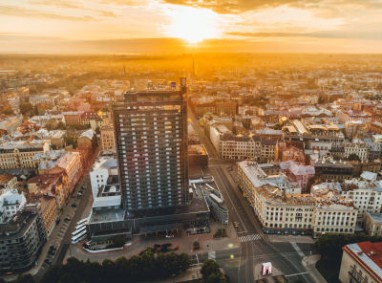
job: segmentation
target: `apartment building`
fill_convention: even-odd
[[[105,125],[101,127],[100,128],[100,134],[101,146],[101,150],[106,151],[104,150],[111,151],[109,150],[116,152],[115,137],[114,129],[112,125]]]
[[[377,283],[382,282],[382,242],[363,242],[359,243],[349,244],[343,247],[343,253],[339,277],[340,282],[345,283],[351,282],[364,283]]]
[[[351,179],[353,178],[353,174],[354,166],[350,162],[340,161],[329,160],[324,158],[319,160],[315,164],[314,162],[314,167],[317,179],[323,182],[330,181],[339,181]]]
[[[280,167],[290,179],[298,183],[301,188],[303,191],[307,191],[310,180],[315,176],[314,166],[308,165],[306,165],[289,160],[290,161],[282,162],[280,163]]]
[[[42,218],[39,204],[27,204],[23,210],[14,215],[10,221],[0,224],[0,272],[12,272],[25,269],[34,265],[38,257],[40,251],[46,240],[46,233]]]
[[[365,212],[364,215],[364,227],[367,234],[367,235],[372,236],[382,236],[382,213],[373,213]]]
[[[188,186],[187,104],[185,79],[181,79],[181,89],[172,88],[126,93],[124,101],[113,105],[113,111],[115,134],[123,205],[127,210],[132,211],[184,206],[189,203]]]
[[[2,143],[0,146],[0,169],[28,169],[35,168],[39,161],[34,158],[37,153],[44,153],[50,149],[50,142],[43,140],[34,140],[30,141],[14,141]]]
[[[55,198],[57,208],[60,209],[63,207],[70,194],[70,191],[68,185],[68,178],[66,172],[61,168],[53,168],[49,174],[41,174],[37,176],[32,177],[27,181],[28,193],[33,197],[39,197],[46,196]]]
[[[358,156],[361,162],[366,162],[368,159],[368,145],[364,143],[360,143],[356,142],[358,143],[345,143],[344,147],[343,145],[344,151],[344,157],[347,158],[351,155],[354,154]]]
[[[17,189],[13,189],[7,188],[2,191],[0,197],[0,223],[2,223],[6,222],[10,219],[19,211],[23,209],[26,204],[26,199],[23,193],[18,193]]]
[[[263,227],[264,232],[268,233],[287,234],[312,234],[315,238],[326,233],[334,233],[349,234],[354,233],[356,221],[356,210],[350,199],[340,198],[335,200],[321,196],[315,196],[308,194],[289,194],[279,188],[269,185],[264,185],[253,191],[253,208]]]
[[[252,134],[241,134],[235,135],[224,125],[214,125],[210,127],[210,139],[221,158],[234,160],[253,159],[262,162],[271,162],[275,159],[276,145],[276,141],[273,139],[267,139],[261,138]]]
[[[357,215],[357,211],[353,204],[352,200],[341,196],[333,198],[329,194],[323,193],[314,195],[308,194],[301,194],[301,188],[298,190],[294,190],[285,186],[280,186],[280,183],[272,181],[273,177],[267,175],[257,163],[253,162],[244,161],[238,163],[237,170],[239,185],[244,195],[250,203],[258,217],[266,233],[305,234],[313,234],[313,236],[319,236],[325,233],[354,233],[355,229]]]
[[[301,188],[298,183],[293,181],[289,180],[287,176],[279,171],[278,172],[274,172],[272,164],[260,164],[256,162],[252,161],[242,161],[237,163],[236,167],[236,171],[238,179],[239,185],[244,195],[249,201],[252,205],[254,202],[254,196],[253,194],[256,189],[264,185],[269,185],[277,187],[291,194],[296,193],[301,193]]]
[[[350,180],[345,180],[342,184],[342,189],[340,193],[343,196],[352,199],[355,206],[358,210],[358,224],[362,223],[364,219],[364,213],[368,212],[371,213],[377,213],[381,212],[382,204],[382,186],[381,182],[375,181],[360,180],[356,179],[352,179]]]

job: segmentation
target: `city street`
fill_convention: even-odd
[[[84,218],[84,212],[86,207],[90,204],[92,197],[89,175],[89,171],[91,168],[98,153],[98,149],[95,154],[90,159],[83,173],[83,174],[72,193],[72,195],[69,199],[61,214],[59,224],[56,225],[42,251],[40,255],[38,264],[30,272],[35,275],[37,280],[41,279],[45,272],[51,265],[58,264],[62,264],[64,258],[71,244],[71,235],[78,221]],[[51,246],[56,247],[55,253],[50,255],[49,255],[48,250]],[[83,187],[82,196],[77,196],[77,194]],[[49,258],[49,263],[44,261]]]
[[[200,127],[193,112],[189,109],[189,117],[192,122],[194,130],[199,136],[200,140],[205,146],[209,155],[209,173],[214,176],[215,180],[223,195],[230,214],[230,223],[238,222],[237,235],[241,245],[240,249],[233,251],[216,251],[216,260],[225,270],[230,278],[231,282],[253,282],[260,277],[260,274],[255,274],[255,265],[270,261],[276,269],[293,280],[301,280],[304,282],[315,282],[302,264],[302,258],[311,254],[313,248],[311,244],[279,243],[275,243],[271,241],[271,235],[264,234],[252,208],[250,206],[248,201],[244,198],[232,176],[232,162],[224,160],[220,160],[213,146],[208,138]],[[199,259],[203,259],[203,255],[200,255]]]
[[[209,156],[211,156],[208,172],[203,172],[213,175],[216,183],[221,190],[230,213],[230,223],[237,222],[238,226],[233,234],[238,234],[231,248],[224,248],[225,244],[216,240],[204,241],[200,240],[205,249],[195,252],[191,252],[194,256],[196,253],[200,264],[207,258],[214,258],[222,266],[232,282],[253,282],[262,276],[254,271],[263,262],[272,262],[274,268],[293,280],[299,279],[305,282],[315,282],[302,264],[303,257],[311,255],[313,247],[311,243],[303,244],[296,244],[292,238],[290,242],[273,242],[272,238],[277,236],[264,234],[253,210],[238,188],[232,170],[233,161],[220,160],[213,146],[199,125],[193,113],[189,109],[189,115],[194,126],[195,132],[199,134],[201,142],[206,146]],[[52,245],[58,248],[51,260],[51,264],[60,264],[64,262],[65,257],[72,256],[76,256],[81,259],[90,258],[90,255],[78,248],[71,249],[71,234],[78,220],[82,219],[91,198],[91,192],[88,173],[90,169],[86,169],[83,177],[76,187],[73,196],[77,193],[82,186],[87,188],[80,199],[72,197],[62,213],[60,224],[56,226],[44,250]],[[148,244],[140,240],[135,240],[132,247],[120,252],[113,253],[110,257],[128,256]],[[50,264],[43,263],[35,277],[40,278]],[[103,261],[105,254],[91,255],[92,259]],[[181,247],[183,241],[182,237],[178,240],[174,239]],[[64,217],[70,217],[71,221],[65,221]],[[47,255],[47,251],[41,254]],[[41,256],[42,262],[45,257]],[[75,204],[76,208],[71,206]]]

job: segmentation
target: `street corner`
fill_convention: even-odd
[[[262,279],[266,279],[267,281],[265,282],[276,282],[271,279],[272,277],[277,276],[283,276],[283,273],[276,267],[270,262],[264,261],[265,262],[260,262],[255,264],[254,267],[254,277],[256,281]]]
[[[315,266],[316,263],[321,259],[321,255],[317,254],[313,254],[315,255],[309,255],[302,258],[302,264],[305,266]]]

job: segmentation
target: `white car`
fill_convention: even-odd
[[[172,238],[174,238],[174,235],[173,234],[170,234],[166,235],[166,237],[167,239]]]

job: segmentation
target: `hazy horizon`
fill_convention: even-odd
[[[261,52],[276,53],[340,53],[361,54],[368,53],[377,54],[382,53],[382,3],[372,0],[345,0],[341,1],[327,0],[275,0],[263,1],[241,0],[200,1],[188,0],[107,0],[81,1],[65,0],[57,2],[46,0],[26,0],[12,1],[0,0],[0,54],[7,54],[134,54],[180,54],[186,52],[196,53],[200,52],[257,53]]]

